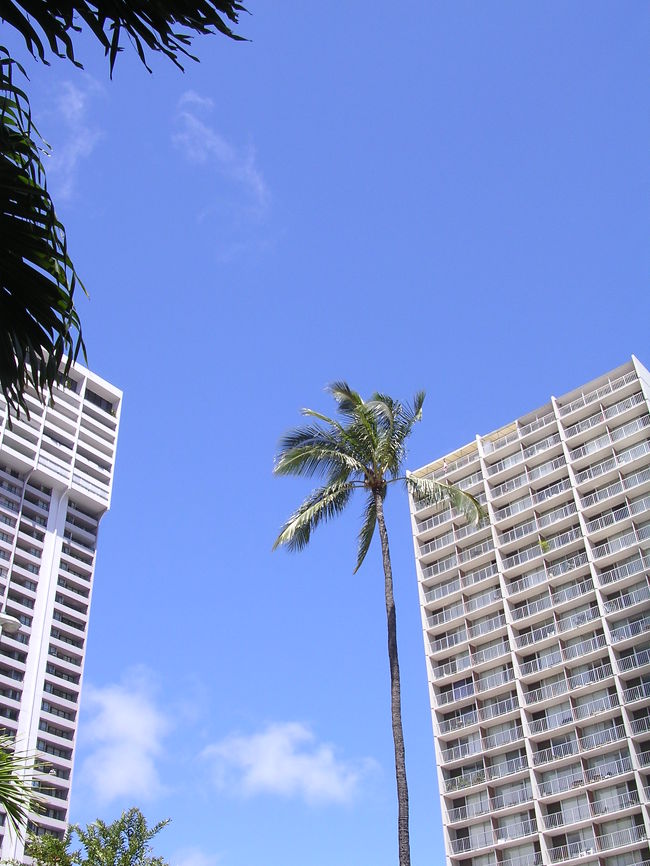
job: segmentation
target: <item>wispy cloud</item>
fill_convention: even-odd
[[[59,138],[54,145],[47,167],[48,178],[58,199],[70,199],[74,194],[80,163],[91,155],[103,133],[89,118],[89,108],[92,97],[102,90],[90,76],[83,78],[84,86],[80,87],[68,81],[63,83],[55,101],[56,112],[62,127]]]
[[[202,755],[211,764],[215,783],[222,789],[236,790],[247,796],[266,793],[303,799],[310,803],[346,803],[352,800],[362,779],[375,764],[369,759],[350,761],[338,757],[333,746],[328,743],[319,743],[311,729],[303,724],[295,722],[269,724],[263,731],[249,735],[232,735],[207,747]]]
[[[84,738],[89,747],[80,772],[82,786],[89,788],[99,802],[105,804],[120,798],[151,799],[163,793],[165,789],[159,774],[158,760],[163,753],[164,740],[171,727],[170,719],[158,705],[151,672],[142,667],[129,672],[122,682],[99,687],[88,684],[84,692],[84,709],[89,715],[83,726]]]
[[[244,194],[253,213],[258,219],[265,215],[270,202],[270,195],[267,185],[257,164],[255,151],[252,146],[237,147],[220,132],[208,123],[205,118],[213,108],[213,101],[192,91],[186,91],[178,102],[176,119],[178,130],[172,137],[173,143],[184,155],[187,160],[198,165],[212,167],[222,177]]]

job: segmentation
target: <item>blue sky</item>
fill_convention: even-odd
[[[307,553],[269,552],[280,524],[310,488],[298,481],[271,478],[277,437],[298,420],[299,407],[329,408],[323,385],[343,377],[363,393],[378,389],[407,398],[422,387],[428,392],[423,421],[413,436],[408,465],[417,467],[637,355],[648,362],[648,5],[641,2],[412,2],[406,9],[387,2],[269,4],[252,0],[239,28],[253,41],[235,45],[215,36],[194,42],[201,64],[188,63],[184,75],[158,57],[149,76],[130,50],[119,58],[112,82],[99,48],[87,39],[78,43],[84,73],[59,60],[46,68],[26,59],[34,116],[52,148],[47,171],[73,256],[92,298],[80,301],[91,367],[125,391],[112,511],[102,523],[72,810],[75,821],[109,818],[135,803],[152,819],[172,817],[158,847],[177,866],[391,866],[396,862],[395,806],[382,581],[377,548],[359,574],[352,576],[360,502],[337,524],[319,531]],[[424,658],[406,497],[395,490],[387,512],[396,575],[414,866],[441,862],[442,846]]]

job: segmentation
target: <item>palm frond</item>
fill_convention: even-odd
[[[327,385],[325,389],[334,399],[337,404],[338,411],[345,416],[354,418],[360,406],[363,406],[364,402],[359,393],[355,391],[344,381],[337,381]]]
[[[486,516],[484,509],[475,497],[453,485],[428,478],[422,478],[409,474],[405,478],[407,487],[415,498],[424,504],[434,504],[447,503],[459,511],[471,522],[477,524]]]
[[[325,522],[340,514],[347,504],[356,485],[352,482],[348,482],[321,487],[312,492],[288,520],[284,525],[272,548],[274,550],[281,546],[285,546],[291,551],[302,550],[309,542],[312,533],[320,523]]]
[[[406,414],[408,417],[409,415],[413,422],[421,421],[423,404],[426,396],[426,392],[423,390],[416,392],[411,406],[407,405]]]
[[[56,215],[45,181],[37,131],[32,123],[29,103],[25,94],[14,82],[14,71],[25,71],[0,47],[0,259],[2,266],[0,277],[0,389],[10,407],[16,411],[27,409],[23,394],[30,384],[43,399],[45,388],[51,391],[63,364],[65,376],[80,351],[86,356],[73,297],[78,278],[68,255],[64,230]]]
[[[334,473],[338,478],[344,469],[348,474],[364,472],[364,464],[354,456],[346,441],[337,430],[329,431],[317,425],[309,425],[290,430],[281,438],[275,460],[274,473],[278,475],[299,475],[310,477],[317,475],[324,477]]]
[[[15,751],[15,743],[12,737],[2,736],[0,740],[0,804],[4,809],[13,831],[20,835],[27,821],[28,812],[34,810],[38,803],[31,784],[34,772],[34,761],[29,755]]]
[[[79,22],[85,23],[108,55],[111,74],[118,54],[122,49],[123,34],[133,44],[142,63],[148,70],[146,51],[160,52],[182,69],[178,55],[197,60],[188,50],[193,35],[219,32],[232,39],[241,41],[244,37],[235,33],[229,24],[236,24],[240,13],[246,11],[244,6],[235,0],[197,0],[193,4],[182,0],[141,0],[129,3],[116,3],[111,0],[50,0],[36,3],[31,0],[3,0],[1,17],[18,30],[32,55],[46,62],[46,43],[54,55],[67,58],[76,64],[72,35],[81,29]]]
[[[374,496],[371,493],[366,502],[364,513],[362,526],[358,536],[358,550],[356,566],[353,573],[357,572],[361,566],[369,549],[373,537],[377,519],[376,506]]]

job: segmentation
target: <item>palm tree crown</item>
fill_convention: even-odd
[[[285,523],[273,547],[285,546],[290,550],[301,550],[307,545],[315,528],[343,511],[357,489],[362,491],[366,497],[362,527],[359,533],[356,572],[364,561],[377,525],[381,541],[388,634],[388,649],[391,680],[391,704],[398,805],[398,842],[400,866],[410,866],[410,849],[408,823],[408,796],[401,715],[401,703],[395,608],[393,593],[392,569],[383,506],[389,485],[401,480],[417,499],[430,503],[449,502],[475,523],[482,517],[482,509],[476,499],[447,483],[413,476],[403,470],[407,440],[415,423],[421,419],[424,392],[418,392],[411,404],[403,404],[384,394],[376,393],[366,402],[344,382],[336,382],[326,387],[336,404],[340,421],[309,409],[303,409],[301,413],[314,421],[307,425],[291,430],[281,439],[274,469],[276,475],[296,475],[321,478],[322,483],[304,501]]]

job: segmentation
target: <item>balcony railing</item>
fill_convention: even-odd
[[[455,761],[475,755],[482,751],[482,745],[480,739],[475,740],[477,741],[463,744],[442,750],[441,754],[444,762],[447,763]]]
[[[551,412],[519,428],[519,433],[520,437],[524,437],[555,422],[555,416],[553,412]]]
[[[596,836],[597,845],[599,850],[602,851],[615,849],[646,840],[648,838],[644,827],[637,825],[600,836]]]
[[[533,482],[567,465],[563,455],[533,468],[528,471],[528,478],[529,482]]]
[[[646,767],[650,766],[650,750],[648,751],[641,751],[638,755],[639,762],[642,767]]]
[[[491,766],[486,767],[486,779],[492,780],[515,774],[528,768],[527,756],[523,755],[516,758],[501,762]]]
[[[573,789],[583,787],[585,783],[582,773],[579,769],[553,779],[539,781],[538,786],[541,797],[552,796]]]
[[[637,649],[629,655],[617,659],[617,664],[620,672],[623,672],[636,669],[644,666],[650,664],[650,649]]]
[[[533,800],[532,792],[527,784],[526,787],[514,790],[502,795],[489,799],[490,807],[491,811],[497,811],[504,808],[507,808],[529,802]]]
[[[598,650],[606,646],[606,637],[603,633],[567,647],[563,651],[564,658],[568,660],[574,659]]]
[[[551,863],[555,863],[562,862],[587,855],[595,853],[595,841],[587,839],[569,843],[568,844],[549,848],[549,855]]]
[[[563,679],[548,685],[543,686],[534,690],[530,690],[525,693],[525,697],[527,704],[534,704],[566,693],[569,688],[567,681]]]
[[[537,522],[534,517],[500,534],[499,538],[500,544],[507,544],[520,539],[535,532],[537,529]]]
[[[556,829],[560,827],[589,819],[592,817],[588,804],[585,804],[561,810],[557,812],[547,813],[544,817],[545,829]]]
[[[477,679],[475,684],[477,692],[484,692],[501,685],[514,681],[514,672],[511,668],[491,675]]]
[[[465,699],[474,695],[474,685],[471,683],[467,683],[457,688],[453,688],[443,692],[436,694],[436,700],[437,706],[445,706],[450,703]]]
[[[650,682],[647,682],[628,688],[624,690],[623,695],[625,703],[631,703],[648,698],[650,698]]]
[[[532,502],[536,505],[540,504],[570,488],[571,484],[569,479],[565,478],[548,487],[541,490],[532,495]]]
[[[460,715],[451,719],[445,720],[439,723],[439,729],[441,734],[451,733],[465,728],[477,723],[478,721],[478,716],[476,710]]]
[[[493,464],[487,466],[487,475],[490,477],[504,470],[511,468],[520,464],[524,461],[524,457],[523,452],[519,451]],[[515,433],[515,442],[518,437]]]
[[[557,620],[557,630],[562,633],[590,622],[599,617],[599,611],[597,607],[592,607],[587,609]]]
[[[623,491],[623,485],[621,481],[616,481],[614,482],[580,497],[584,508],[588,508],[614,496]]]
[[[587,563],[588,559],[587,555],[584,551],[571,557],[553,563],[548,567],[547,571],[550,578],[554,578],[576,569]]]
[[[596,801],[591,804],[591,810],[593,815],[597,817],[600,816],[635,806],[639,804],[639,794],[635,791],[627,791],[616,796]]]
[[[483,707],[478,710],[478,717],[480,721],[485,721],[511,712],[519,708],[518,697],[510,697],[505,699]]]
[[[499,573],[495,563],[493,562],[486,566],[476,570],[465,573],[461,575],[461,582],[463,587],[466,588],[491,577]]]
[[[452,606],[441,610],[436,613],[431,614],[427,617],[428,627],[434,627],[443,624],[464,615],[465,609],[461,600]]]
[[[465,773],[454,776],[444,780],[445,792],[449,793],[465,789],[472,786],[484,783],[486,778],[484,769],[480,769],[469,773]]]
[[[503,568],[507,570],[511,568],[525,563],[541,556],[543,552],[540,542],[535,543],[519,550],[503,559]]]
[[[465,606],[468,612],[473,612],[489,605],[501,599],[501,588],[494,588],[477,596],[467,599]]]
[[[528,480],[525,472],[500,484],[490,490],[491,499],[496,499],[505,494],[510,493],[526,485]]]
[[[628,384],[637,380],[636,372],[632,371],[612,381],[595,390],[582,395],[564,406],[559,407],[559,413],[560,417],[564,417],[574,411],[599,400],[603,397],[623,387]]]
[[[537,824],[535,819],[529,819],[516,824],[509,824],[499,827],[495,831],[495,835],[497,844],[503,842],[524,837],[538,832]]]
[[[533,600],[527,603],[512,609],[512,616],[515,621],[537,614],[552,607],[553,602],[550,595],[546,595],[541,598]]]
[[[505,614],[499,614],[499,615],[474,625],[468,628],[467,631],[470,638],[474,638],[491,632],[504,626],[505,626]]]
[[[615,742],[625,738],[625,729],[623,725],[615,725],[611,727],[582,737],[579,740],[581,750],[586,751],[603,746],[609,743]]]
[[[574,722],[574,716],[571,708],[567,707],[564,711],[552,714],[540,719],[532,720],[529,724],[531,734],[535,734],[544,732],[554,730],[564,725]]]
[[[544,514],[538,518],[538,526],[541,528],[545,528],[559,521],[575,514],[577,510],[576,503],[572,501],[562,506]]]
[[[604,415],[602,411],[599,411],[583,420],[567,428],[565,432],[568,439],[572,438],[580,433],[584,432],[591,429],[604,421]]]
[[[510,652],[510,646],[509,641],[505,640],[498,644],[488,647],[483,650],[479,650],[471,655],[471,661],[473,665],[478,665],[496,658],[498,658]]]
[[[543,625],[528,632],[521,634],[516,637],[516,644],[517,648],[524,648],[556,634],[556,625],[554,621]]]
[[[611,444],[610,434],[606,433],[570,451],[570,456],[571,460],[578,460],[593,453],[601,448]]]
[[[630,725],[632,732],[634,735],[646,733],[646,732],[650,731],[650,714],[645,716],[631,720]]]
[[[650,599],[650,586],[645,586],[610,600],[606,601],[604,605],[606,613],[610,613],[630,607]]]
[[[561,663],[562,659],[562,654],[559,649],[542,657],[524,663],[520,665],[520,673],[522,677],[542,671]]]
[[[598,546],[594,547],[593,552],[594,559],[598,559],[610,555],[617,553],[634,545],[642,538],[642,534],[633,529],[629,532],[616,538],[609,539]]]
[[[630,510],[626,504],[600,517],[590,521],[585,525],[588,533],[596,532],[616,524],[630,517]]]
[[[593,581],[589,578],[581,582],[570,585],[560,589],[556,592],[552,592],[552,601],[553,605],[558,605],[570,600],[580,597],[589,593],[594,589]]]
[[[459,590],[460,590],[460,579],[456,577],[456,579],[430,589],[425,591],[425,602],[433,602],[441,599]]]
[[[456,659],[444,664],[434,667],[433,673],[436,678],[440,678],[456,674],[466,670],[471,666],[471,659],[469,654],[459,659]]]
[[[527,495],[499,509],[496,509],[494,513],[495,520],[499,521],[522,512],[523,511],[532,506],[532,499],[530,495]]]
[[[523,730],[520,725],[516,725],[507,730],[498,732],[484,737],[483,742],[483,749],[488,750],[515,742],[523,738]]]
[[[485,799],[459,807],[447,810],[448,820],[451,824],[459,821],[463,821],[489,813],[491,809],[490,801],[486,797]]]
[[[458,632],[453,633],[437,639],[431,642],[431,652],[437,652],[449,649],[466,640],[467,640],[467,633],[465,629],[463,629]]]
[[[545,582],[547,577],[544,567],[535,570],[510,583],[507,589],[508,595],[514,595],[525,590]]]
[[[591,669],[568,677],[569,688],[572,690],[578,689],[595,682],[599,682],[612,676],[613,672],[611,664],[607,663]]]
[[[631,757],[626,757],[617,759],[613,761],[601,763],[596,766],[586,769],[585,774],[587,784],[597,782],[603,779],[615,777],[631,772],[633,768]]]
[[[494,838],[491,830],[479,833],[475,833],[471,836],[465,836],[450,840],[453,853],[459,853],[477,850],[494,844]]]
[[[528,459],[553,447],[561,441],[560,434],[555,433],[538,442],[531,445],[524,449],[523,453],[525,458]]]
[[[576,741],[569,741],[564,743],[537,751],[533,755],[533,762],[534,766],[538,766],[578,754],[578,745]]]
[[[639,556],[618,566],[605,569],[598,574],[598,580],[601,586],[607,585],[637,574],[647,569],[650,569],[650,556]]]

